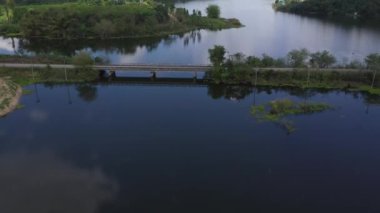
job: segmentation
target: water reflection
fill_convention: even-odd
[[[78,84],[80,85],[76,86],[76,89],[78,93],[78,97],[79,97],[86,102],[90,102],[94,101],[97,97],[97,87],[96,87],[93,85],[87,83],[85,84]]]
[[[96,213],[104,202],[108,201],[114,197],[118,187],[116,183],[111,180],[100,169],[86,169],[77,167],[64,160],[59,158],[53,154],[48,152],[31,153],[25,152],[12,152],[8,153],[1,153],[0,158],[0,212],[5,213],[22,213],[27,212],[50,213],[54,212],[67,213]]]
[[[218,99],[223,98],[234,101],[244,100],[247,97],[252,94],[253,90],[253,87],[234,85],[208,85],[208,95],[214,99]]]
[[[171,36],[161,38],[159,37],[155,38],[133,39],[124,39],[102,40],[64,40],[57,42],[56,40],[34,39],[22,39],[18,40],[18,50],[22,52],[32,52],[38,54],[48,54],[53,53],[66,55],[70,56],[75,54],[79,50],[87,49],[93,52],[97,52],[119,54],[134,54],[138,48],[142,47],[146,48],[148,52],[156,49],[158,45],[161,41],[165,41],[172,40]]]
[[[370,53],[378,52],[380,48],[380,31],[378,23],[373,24],[350,22],[343,20],[327,20],[277,12],[273,11],[271,5],[274,0],[240,0],[236,1],[224,0],[207,0],[205,1],[192,1],[178,4],[179,7],[185,7],[189,10],[203,10],[211,3],[217,3],[222,9],[222,16],[239,18],[245,27],[237,29],[224,30],[215,32],[203,30],[177,35],[155,38],[132,39],[69,41],[58,41],[34,40],[0,39],[0,52],[11,54],[38,53],[56,53],[71,55],[80,50],[84,49],[90,51],[95,55],[106,55],[114,63],[164,63],[187,64],[209,64],[207,50],[215,45],[223,45],[233,53],[240,52],[246,55],[261,55],[265,53],[276,58],[284,56],[293,49],[306,48],[313,52],[327,50],[333,53],[342,62],[356,59],[361,60]]]
[[[36,39],[21,39],[9,38],[12,42],[12,48],[8,47],[9,54],[13,52],[15,54],[24,54],[28,53],[43,54],[61,54],[69,56],[74,55],[77,51],[85,49],[85,50],[90,51],[97,55],[106,54],[104,55],[113,54],[121,55],[128,54],[135,54],[139,48],[143,48],[150,52],[158,48],[161,43],[165,46],[169,47],[179,39],[183,39],[186,47],[191,40],[193,44],[201,41],[201,35],[200,31],[193,31],[188,33],[184,33],[168,36],[160,37],[138,38],[121,39],[103,40],[92,39],[86,40],[60,40],[57,43],[57,40]],[[16,41],[18,45],[14,45]]]
[[[379,189],[378,180],[380,176],[379,169],[379,148],[375,139],[379,137],[379,107],[370,107],[371,116],[365,116],[364,94],[341,91],[331,91],[322,94],[311,91],[312,95],[290,89],[276,89],[268,87],[251,88],[232,86],[227,87],[194,82],[190,79],[174,82],[167,79],[141,79],[116,78],[115,81],[95,82],[89,86],[97,88],[97,97],[90,104],[82,100],[77,91],[72,93],[73,105],[67,105],[67,87],[75,91],[79,84],[39,85],[42,103],[36,104],[33,96],[22,97],[25,108],[0,121],[0,176],[2,191],[15,202],[22,203],[27,193],[35,196],[33,203],[40,204],[44,200],[45,208],[53,208],[47,204],[53,203],[65,210],[88,212],[152,212],[280,212],[284,209],[293,209],[311,213],[316,205],[322,211],[333,208],[338,212],[361,212],[370,206],[379,209],[377,196]],[[249,112],[255,92],[258,105],[280,98],[289,97],[301,103],[305,95],[313,101],[330,103],[340,109],[320,114],[294,118],[300,130],[289,136],[272,124],[257,124]],[[16,182],[26,189],[31,185],[36,184],[33,192],[19,191],[24,194],[17,199],[8,190]],[[12,149],[41,150],[52,150],[59,155],[41,153],[16,153],[7,151]],[[77,193],[79,197],[72,195],[80,203],[72,210],[71,193]],[[1,194],[0,212],[6,212],[4,202],[9,200]],[[35,206],[27,204],[29,212],[47,212],[42,208],[34,211]],[[27,211],[21,207],[13,205],[19,213]],[[50,189],[61,192],[50,196]],[[101,166],[104,172],[92,169]],[[343,188],[355,193],[341,192]],[[362,182],[358,185],[358,176]],[[271,205],[274,199],[277,205]],[[365,190],[365,195],[359,196]]]

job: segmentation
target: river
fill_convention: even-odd
[[[274,213],[282,212],[307,213],[343,212],[347,213],[380,212],[379,196],[380,162],[380,98],[356,92],[329,90],[303,90],[210,85],[193,82],[191,73],[187,80],[172,78],[184,75],[162,74],[154,81],[146,74],[134,78],[117,72],[118,81],[77,84],[36,84],[25,87],[32,94],[22,96],[19,109],[0,120],[0,213],[41,213],[60,212],[64,213],[187,212],[251,212]],[[207,49],[215,44],[225,45],[231,52],[241,51],[247,54],[267,53],[274,56],[282,56],[291,49],[305,47],[314,50],[327,49],[343,57],[361,58],[368,53],[380,50],[380,31],[373,27],[351,25],[273,12],[269,0],[241,0],[237,1],[219,0],[224,16],[240,18],[246,28],[211,32],[205,31],[164,38],[59,44],[59,42],[26,44],[15,40],[15,50],[11,41],[3,38],[0,42],[1,53],[52,51],[70,53],[84,48],[98,55],[108,55],[114,63],[142,62],[147,63],[207,64]],[[295,132],[289,132],[276,122],[258,121],[251,113],[251,107],[286,98],[301,103],[327,103],[334,108],[325,112],[287,117],[295,127]],[[211,1],[196,1],[182,4],[188,8],[205,8]]]
[[[380,101],[359,93],[348,93],[336,91],[310,92],[261,88],[257,91],[251,88],[233,87],[215,87],[190,83],[177,85],[173,84],[152,85],[148,83],[128,84],[46,85],[39,84],[27,87],[35,93],[23,97],[22,103],[26,107],[0,120],[0,208],[1,212],[27,212],[181,212],[354,212],[379,212],[379,203],[380,153],[379,136]],[[333,105],[335,109],[323,113],[290,117],[297,130],[290,134],[274,123],[256,121],[250,112],[251,106],[262,104],[280,98],[288,98],[295,101],[324,102]]]
[[[284,57],[289,51],[299,48],[306,48],[312,51],[328,50],[336,56],[341,64],[353,60],[362,60],[366,55],[380,51],[380,25],[351,23],[347,21],[339,21],[325,20],[277,12],[272,9],[273,0],[206,0],[204,1],[193,1],[177,4],[177,7],[184,7],[190,10],[196,9],[204,11],[209,4],[218,4],[221,8],[223,17],[240,19],[246,27],[213,32],[205,30],[162,38],[138,39],[124,39],[108,41],[95,40],[91,41],[70,41],[64,42],[50,41],[22,41],[0,38],[0,53],[16,54],[23,53],[52,53],[73,54],[77,51],[82,50],[90,51],[95,55],[108,57],[113,63],[122,64],[129,63],[174,64],[208,64],[208,49],[216,45],[223,45],[228,49],[230,54],[241,52],[247,55],[258,55],[267,54],[274,57]]]

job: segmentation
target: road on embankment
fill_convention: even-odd
[[[88,66],[95,70],[121,71],[145,71],[158,72],[162,71],[165,72],[169,71],[174,72],[198,72],[196,71],[205,72],[210,71],[212,67],[211,65],[165,65],[143,64],[129,64],[125,65],[96,65]],[[9,63],[0,63],[0,67],[9,68],[44,68],[48,67],[54,69],[74,69],[78,67],[71,64],[43,64]],[[332,68],[319,69],[315,68],[256,68],[256,70],[270,70],[282,72],[298,70],[321,71],[327,71],[350,72],[358,72],[360,71],[365,72],[369,71],[365,69],[354,69]]]

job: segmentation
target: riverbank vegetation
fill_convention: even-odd
[[[99,57],[93,57],[87,52],[82,51],[71,57],[67,57],[56,55],[24,56],[0,55],[0,63],[31,64],[30,68],[0,68],[0,78],[5,77],[22,86],[24,86],[35,83],[86,83],[96,81],[99,76],[99,72],[93,70],[91,66],[95,64],[108,64],[109,62],[107,58]],[[67,64],[74,65],[74,69],[55,69],[51,68],[50,64]],[[33,64],[46,64],[46,67],[34,67]]]
[[[319,0],[276,0],[274,4],[274,9],[281,11],[294,13],[301,14],[316,15],[323,16],[346,17],[358,18],[364,20],[372,19],[376,20],[380,20],[380,4],[378,0]]]
[[[19,100],[22,94],[22,90],[20,86],[12,81],[8,78],[0,78],[0,117],[3,117],[17,108]]]
[[[2,13],[0,20],[0,35],[17,36],[28,38],[67,39],[86,39],[99,38],[103,39],[116,38],[145,37],[160,36],[200,29],[205,29],[216,30],[237,27],[242,27],[241,23],[236,19],[225,19],[210,13],[205,16],[199,11],[191,11],[181,8],[174,8],[172,4],[168,4],[158,3],[154,1],[142,1],[138,2],[126,1],[86,1],[63,3],[49,4],[15,5],[14,0],[6,0],[14,3],[6,3],[2,10],[9,11]],[[219,6],[212,5],[210,11],[215,12],[215,8],[219,9]]]
[[[89,53],[84,51],[81,51],[71,56],[66,56],[55,54],[48,54],[26,55],[6,55],[4,54],[0,55],[0,63],[6,63],[31,64],[31,66],[34,64],[47,64],[45,65],[54,64],[71,64],[80,66],[83,65],[89,66],[95,64],[103,64],[101,65],[109,64],[109,58],[101,56],[92,57]]]
[[[209,50],[209,57],[213,67],[211,71],[207,73],[207,77],[212,83],[227,84],[241,84],[263,86],[298,87],[301,88],[320,88],[339,89],[358,90],[380,95],[380,77],[376,74],[380,69],[380,54],[370,54],[363,63],[357,62],[353,62],[346,64],[337,64],[336,59],[332,54],[327,51],[312,53],[305,49],[296,50],[290,51],[286,57],[282,58],[273,58],[265,54],[261,57],[253,56],[246,56],[241,53],[227,56],[225,48],[221,46],[216,46]]]
[[[251,114],[260,122],[272,122],[278,125],[283,128],[289,133],[290,133],[296,130],[294,123],[288,119],[289,116],[304,115],[318,113],[331,109],[333,107],[324,103],[320,103],[302,102],[298,103],[293,101],[289,99],[278,99],[265,104],[253,106],[251,108]]]

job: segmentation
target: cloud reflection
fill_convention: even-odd
[[[60,159],[49,153],[30,154],[26,153],[14,153],[0,155],[0,213],[23,213],[27,212],[50,213],[92,213],[96,212],[100,205],[106,201],[112,199],[117,190],[117,185],[111,181],[99,170],[90,170],[76,167]]]
[[[34,122],[38,122],[40,123],[45,122],[48,118],[49,116],[47,112],[46,111],[35,109],[37,110],[32,110],[29,115],[30,119]]]

